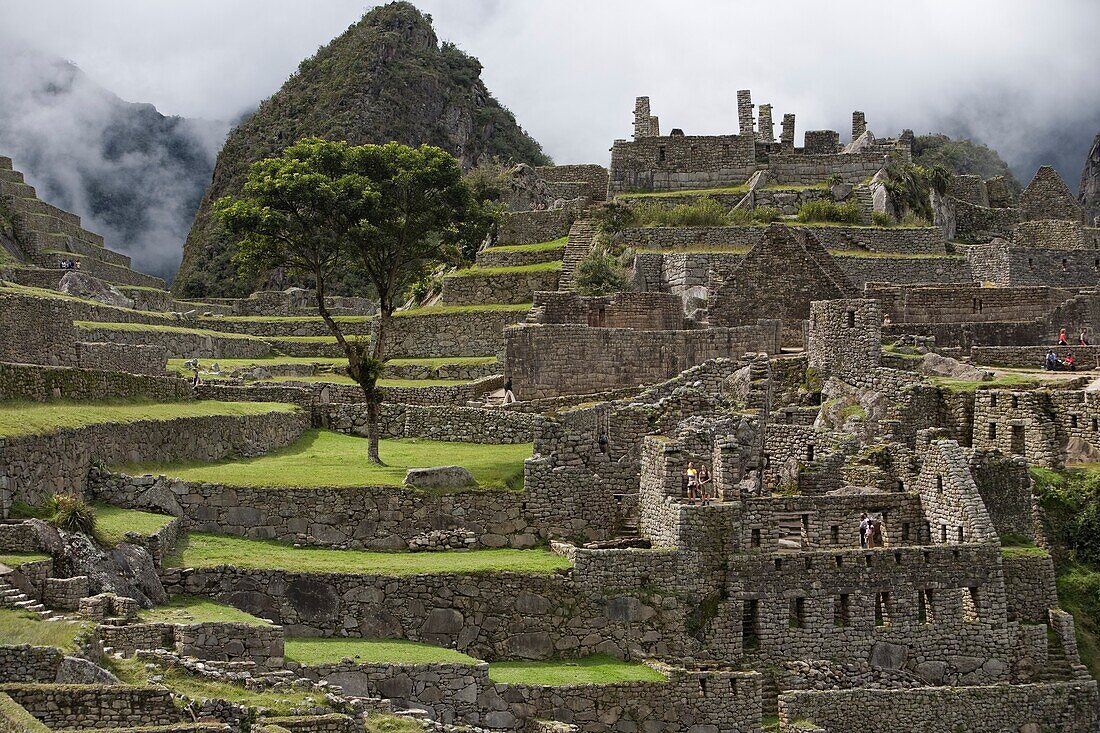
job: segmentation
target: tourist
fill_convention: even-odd
[[[699,468],[697,478],[700,496],[702,503],[706,504],[710,499],[709,491],[712,480],[707,467],[705,464],[701,464]]]
[[[510,375],[507,375],[504,385],[504,404],[508,404],[516,402],[515,396],[512,390],[512,379]]]
[[[1084,346],[1088,346],[1089,344],[1087,337],[1087,333],[1085,329],[1081,329],[1079,336],[1079,345]]]
[[[879,529],[877,525],[873,520],[869,520],[866,536],[866,549],[872,549],[879,545]]]
[[[697,499],[698,489],[698,472],[693,462],[688,462],[686,472],[688,495],[689,501],[694,501]]]
[[[1056,354],[1053,349],[1049,349],[1044,360],[1044,369],[1050,371],[1054,371],[1058,369],[1059,365],[1059,361]]]
[[[192,386],[195,387],[199,386],[201,383],[199,368],[198,370],[197,366],[194,370],[193,375]]]
[[[868,532],[870,525],[870,521],[866,513],[862,513],[859,525],[860,546],[865,549],[867,548]]]
[[[1061,364],[1064,369],[1068,371],[1076,371],[1076,362],[1072,354],[1067,354],[1064,360],[1061,361]]]
[[[1068,346],[1067,333],[1065,328],[1062,328],[1059,333],[1058,340],[1058,345],[1063,346]]]
[[[608,453],[609,447],[609,442],[606,433],[601,432],[598,437],[598,445],[600,452],[605,454]]]

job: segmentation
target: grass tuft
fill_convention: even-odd
[[[585,658],[562,660],[501,662],[490,664],[490,679],[498,683],[520,685],[545,686],[592,685],[628,682],[664,682],[668,679],[661,673],[643,664],[622,661],[605,655],[596,655]]]
[[[392,639],[379,640],[344,638],[288,638],[285,642],[285,654],[286,658],[304,665],[336,664],[347,658],[361,663],[384,664],[426,664],[443,663],[469,665],[479,664],[480,660],[450,649],[411,641]]]
[[[163,623],[183,625],[212,622],[217,623],[242,623],[259,626],[267,626],[269,622],[229,605],[216,602],[207,598],[183,595],[172,597],[167,604],[150,609],[143,610],[140,614],[143,622],[150,623]]]

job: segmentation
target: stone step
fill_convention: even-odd
[[[6,169],[0,168],[0,180],[13,183],[25,183],[24,178],[22,173],[11,169]]]

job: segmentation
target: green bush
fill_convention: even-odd
[[[799,210],[798,217],[799,222],[828,222],[858,224],[861,218],[861,211],[859,205],[854,202],[839,203],[825,199],[815,199],[803,203]]]
[[[727,224],[729,212],[720,204],[710,197],[704,197],[692,203],[682,204],[671,207],[665,207],[655,203],[649,203],[636,207],[635,214],[638,223],[644,226],[722,226]]]
[[[778,208],[770,206],[757,206],[752,213],[753,217],[757,222],[764,223],[772,223],[782,218],[782,213]]]
[[[905,214],[899,223],[900,226],[907,227],[926,227],[931,226],[931,222],[926,218],[911,211]]]
[[[578,263],[574,283],[575,288],[578,293],[589,296],[600,295],[606,295],[629,290],[629,281],[627,275],[614,256],[603,249],[595,249]]]
[[[1031,470],[1034,480],[1034,493],[1044,512],[1059,546],[1067,552],[1070,560],[1095,566],[1100,564],[1100,472],[1083,470],[1066,471],[1061,473],[1036,468]]]
[[[747,209],[733,208],[728,213],[726,219],[726,224],[733,226],[748,226],[755,223],[754,212]]]
[[[96,523],[96,516],[94,510],[82,497],[72,494],[55,494],[46,501],[45,508],[49,522],[60,529],[72,532],[79,532],[90,535],[94,534]]]
[[[884,212],[876,212],[872,212],[872,221],[875,226],[886,227],[892,226],[893,222],[890,216]]]
[[[591,215],[591,219],[596,229],[603,234],[610,235],[614,234],[639,223],[637,212],[631,207],[618,202],[612,201],[594,209]]]

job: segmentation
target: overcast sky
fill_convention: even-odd
[[[434,16],[437,33],[481,59],[487,85],[558,162],[606,162],[611,141],[630,135],[633,97],[648,93],[664,130],[679,126],[689,133],[729,132],[736,128],[735,90],[751,87],[754,103],[773,103],[777,123],[786,112],[797,112],[799,130],[833,128],[847,136],[852,109],[865,110],[871,130],[889,136],[901,130],[967,132],[1000,149],[1017,167],[1057,155],[1073,189],[1093,134],[1100,130],[1100,56],[1095,39],[1100,26],[1100,3],[1095,0],[960,0],[890,2],[791,0],[782,3],[698,0],[421,0],[415,4]],[[165,113],[230,120],[276,90],[302,59],[357,20],[372,4],[353,0],[0,0],[0,27],[76,63],[95,80],[130,101],[151,102]]]

